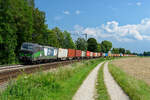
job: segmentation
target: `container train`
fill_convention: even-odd
[[[49,46],[43,46],[38,44],[25,42],[25,43],[22,44],[21,49],[19,55],[19,59],[25,63],[34,63],[45,62],[54,61],[65,60],[78,59],[91,58],[104,57],[108,57],[106,56],[111,57],[112,55],[112,57],[129,56],[135,56],[135,55],[119,54],[104,53],[100,52],[83,51],[79,50],[71,49],[57,48]]]

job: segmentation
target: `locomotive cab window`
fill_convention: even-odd
[[[31,44],[23,44],[21,48],[21,49],[30,50],[32,51],[33,49],[33,45]]]

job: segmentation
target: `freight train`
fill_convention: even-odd
[[[22,44],[21,49],[19,54],[19,58],[22,62],[27,63],[34,63],[47,62],[54,61],[67,60],[76,59],[93,58],[101,57],[105,57],[109,56],[108,57],[112,56],[112,57],[129,56],[134,56],[136,55],[116,54],[106,53],[98,52],[84,51],[72,49],[57,48],[49,46],[43,46],[38,44],[25,42],[25,43]]]

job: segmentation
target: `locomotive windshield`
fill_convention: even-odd
[[[24,43],[21,48],[23,50],[29,50],[33,51],[33,44],[25,43]]]

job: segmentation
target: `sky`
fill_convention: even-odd
[[[150,51],[150,0],[35,0],[35,4],[38,8],[46,13],[46,23],[50,29],[51,29],[57,26],[58,27],[63,31],[65,30],[70,31],[74,40],[78,37],[84,37],[83,33],[84,34],[88,34],[88,38],[92,37],[96,38],[98,42],[100,42],[104,40],[108,40],[112,42],[113,43],[113,47],[118,48],[122,47],[130,50],[133,52],[141,53],[145,51]]]

